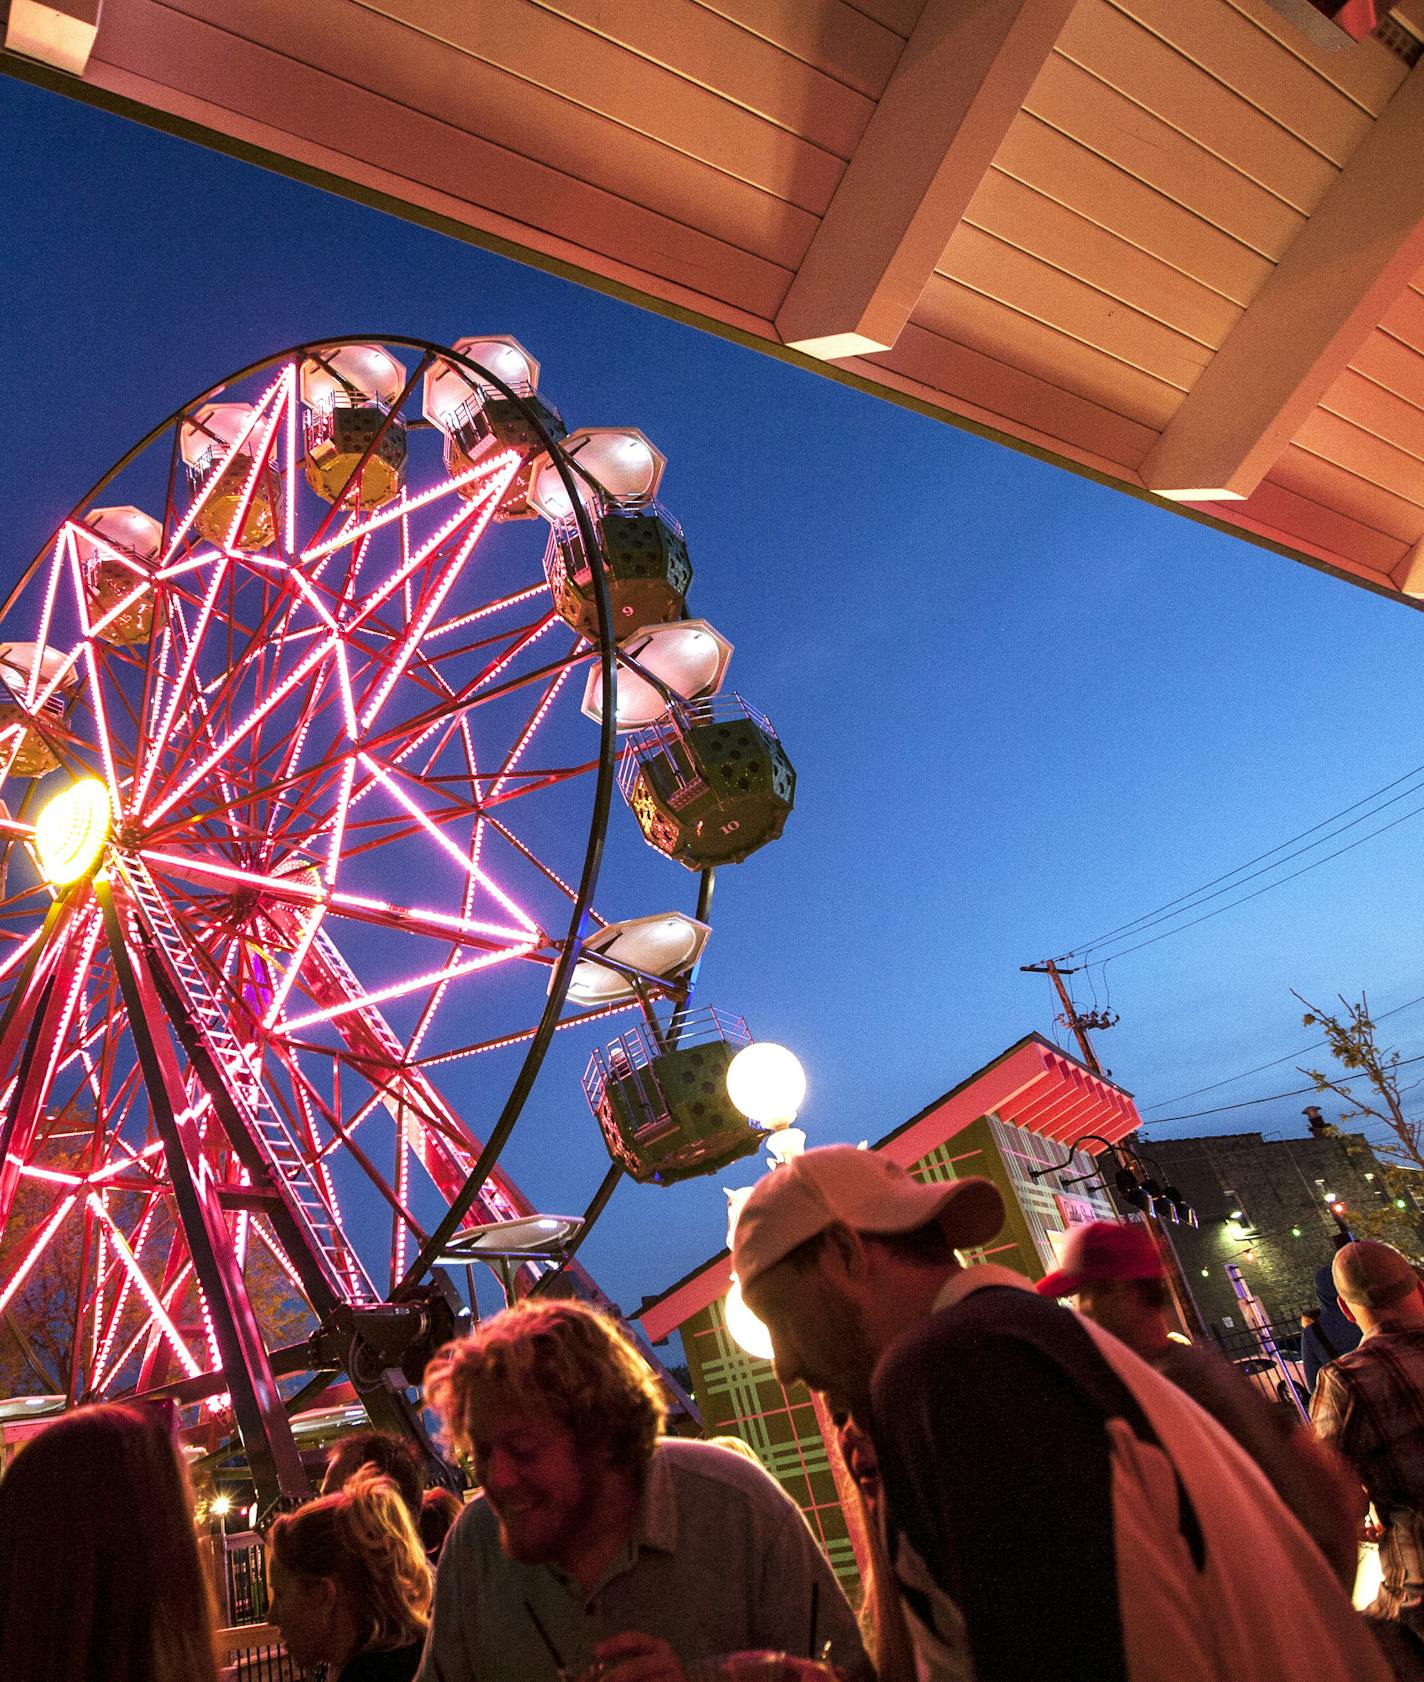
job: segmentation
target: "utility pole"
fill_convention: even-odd
[[[1109,1027],[1116,1021],[1116,1016],[1109,1019],[1105,1013],[1093,1012],[1087,1017],[1080,1016],[1075,1009],[1062,978],[1079,972],[1076,968],[1061,970],[1053,959],[1042,963],[1020,966],[1021,972],[1049,975],[1063,1007],[1062,1020],[1073,1033],[1079,1047],[1083,1060],[1094,1073],[1102,1077],[1105,1073],[1088,1038],[1088,1028],[1093,1027]]]
[[[1061,969],[1054,959],[1020,967],[1022,973],[1047,974],[1063,1007],[1061,1019],[1074,1035],[1084,1062],[1092,1072],[1102,1078],[1107,1076],[1088,1037],[1089,1030],[1111,1027],[1117,1020],[1116,1015],[1106,1011],[1093,1011],[1083,1016],[1075,1008],[1062,978],[1078,973],[1078,969]],[[1202,1320],[1186,1281],[1179,1257],[1169,1235],[1149,1209],[1145,1227],[1162,1260],[1170,1292],[1183,1332],[1205,1334]],[[1130,1151],[1136,1155],[1136,1134],[1125,1141]]]

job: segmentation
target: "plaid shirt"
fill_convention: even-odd
[[[1384,1527],[1380,1547],[1382,1586],[1371,1612],[1408,1623],[1424,1635],[1424,1328],[1370,1334],[1357,1348],[1321,1369],[1312,1401],[1311,1418],[1318,1435],[1354,1466]]]

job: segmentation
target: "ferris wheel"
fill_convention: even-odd
[[[57,1386],[68,1401],[161,1392],[235,1422],[264,1503],[306,1491],[279,1380],[346,1372],[376,1423],[419,1432],[408,1386],[463,1307],[432,1267],[541,1217],[497,1163],[555,1033],[628,1011],[633,1025],[594,1052],[584,1087],[616,1167],[638,1179],[670,1182],[751,1152],[763,1134],[708,1095],[708,1078],[748,1036],[740,1022],[690,1005],[715,870],[778,836],[794,799],[794,773],[772,725],[726,684],[731,644],[687,609],[692,567],[682,529],[657,499],[664,457],[637,429],[567,426],[539,389],[539,365],[514,339],[490,335],[443,347],[407,338],[308,344],[245,369],[181,408],[130,451],[64,522],[0,609],[0,1312],[15,1317],[41,1278],[66,1329]],[[599,866],[617,792],[662,862],[621,920],[600,913]],[[315,1330],[284,1344],[273,1304],[300,1303]],[[678,879],[698,888],[691,912],[673,908]],[[549,1263],[527,1259],[518,1271],[528,1289]],[[597,1289],[564,1255],[578,1289]]]

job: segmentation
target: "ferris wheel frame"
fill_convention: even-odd
[[[132,463],[173,430],[165,519],[173,508],[180,426],[204,403],[263,371],[348,345],[372,343],[416,352],[420,359],[390,413],[400,412],[428,368],[437,362],[458,367],[501,395],[521,414],[559,476],[586,555],[596,559],[591,569],[598,636],[599,747],[589,828],[573,902],[542,1010],[502,1107],[461,1189],[411,1262],[381,1312],[414,1308],[419,1287],[481,1195],[530,1095],[561,1017],[584,939],[601,866],[618,763],[617,672],[621,662],[662,690],[663,686],[633,660],[621,660],[613,628],[602,538],[579,489],[586,476],[546,425],[536,406],[482,363],[433,341],[395,333],[311,339],[261,358],[185,402],[146,433],[76,504],[76,511],[92,506]],[[334,1372],[354,1365],[351,1356],[333,1362],[329,1352],[349,1333],[353,1353],[362,1347],[362,1330],[337,1303],[323,1318],[344,1320],[326,1339],[327,1359],[310,1383],[284,1404],[276,1394],[238,1396],[251,1385],[251,1328],[235,1323],[226,1305],[230,1292],[215,1291],[209,1307],[222,1322],[220,1340],[237,1358],[233,1370],[156,1388],[187,1402],[226,1388],[232,1393],[240,1431],[265,1501],[296,1498],[305,1482],[285,1418],[315,1389],[325,1388]],[[167,997],[161,972],[144,999],[144,978],[126,966],[112,896],[106,886],[95,886],[142,1062],[161,1057],[162,1048],[143,1032],[146,1006],[159,1002],[172,1028],[183,1038],[174,999]],[[378,1422],[425,1440],[417,1415],[400,1385],[365,1386],[362,1399]],[[615,1164],[594,1194],[577,1238],[567,1248],[554,1272],[571,1267],[587,1294],[600,1294],[571,1256],[605,1206],[622,1172]],[[54,542],[51,537],[0,605],[0,620],[8,616],[44,564]],[[380,439],[377,435],[332,503],[332,521]],[[701,870],[697,917],[706,920],[715,875],[710,867]],[[202,1227],[202,1212],[190,1199],[183,1219],[192,1243]],[[273,1352],[268,1377],[276,1373],[279,1355],[294,1358],[289,1370],[301,1371],[300,1349]],[[695,969],[678,991],[659,986],[685,1006],[695,980]],[[223,1081],[206,1080],[195,1059],[193,1066],[216,1106]],[[72,889],[56,897],[48,922],[55,924]],[[32,780],[16,815],[23,817],[38,787]],[[12,1116],[0,1120],[0,1147],[8,1141]],[[17,984],[11,1003],[16,1007],[28,989]],[[651,1014],[648,994],[638,989],[644,1015]],[[48,937],[41,937],[32,956],[37,960]]]

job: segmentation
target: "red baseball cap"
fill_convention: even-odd
[[[1143,1225],[1101,1221],[1071,1226],[1062,1250],[1059,1268],[1035,1284],[1038,1294],[1056,1298],[1074,1295],[1086,1284],[1161,1278],[1165,1270],[1150,1234]]]

